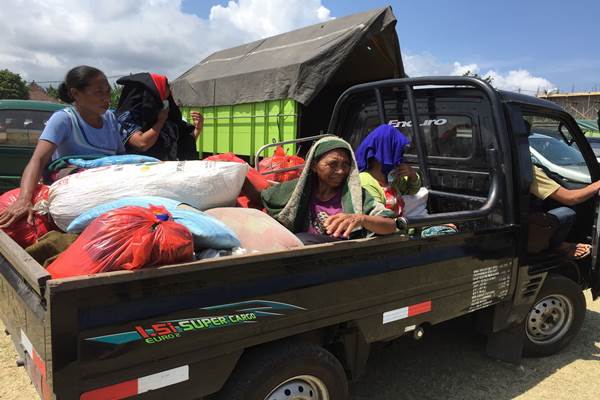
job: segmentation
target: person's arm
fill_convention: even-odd
[[[383,189],[376,179],[372,176],[370,172],[361,172],[359,175],[360,182],[363,189],[365,191],[376,201],[384,205],[386,200],[384,191]]]
[[[395,188],[399,191],[401,195],[412,195],[416,194],[419,190],[422,184],[419,176],[414,169],[407,164],[404,163],[399,165],[395,168],[394,173],[396,178],[393,184]],[[406,181],[402,182],[404,177]]]
[[[140,131],[137,131],[131,134],[127,141],[128,145],[141,152],[144,152],[151,148],[156,142],[158,139],[160,132],[164,125],[168,117],[168,109],[164,109],[159,112],[157,120],[152,127],[144,132]]]
[[[600,180],[580,189],[568,189],[560,187],[553,193],[549,197],[549,198],[567,206],[571,206],[579,204],[587,200],[597,194],[600,189]]]
[[[9,226],[14,222],[26,216],[27,216],[29,224],[33,223],[33,213],[31,200],[36,187],[41,177],[43,169],[47,164],[56,148],[55,144],[45,140],[39,140],[33,154],[24,171],[21,180],[19,196],[15,202],[0,213],[0,228],[5,228]]]
[[[353,230],[358,227],[361,227],[379,235],[385,235],[394,233],[396,230],[395,219],[378,216],[359,214],[347,214],[341,213],[328,217],[325,223],[325,226],[327,230],[327,234],[336,237],[341,237],[348,238]]]
[[[204,119],[203,115],[199,112],[193,110],[190,114],[192,119],[194,123],[194,131],[193,133],[196,140],[201,133],[203,129]]]

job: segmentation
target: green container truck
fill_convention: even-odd
[[[200,111],[204,117],[204,128],[196,143],[200,158],[210,155],[231,152],[253,163],[257,151],[261,146],[272,143],[316,136],[327,132],[327,125],[337,99],[349,86],[372,81],[405,77],[396,30],[396,20],[390,6],[321,23],[258,41],[213,53],[173,81],[171,85],[173,95],[185,118],[191,122],[190,111]],[[301,153],[305,150],[301,145],[287,144],[285,148],[288,154]],[[272,155],[274,148],[269,148],[263,155]]]
[[[191,122],[190,111],[199,111],[204,117],[204,129],[197,142],[197,149],[201,159],[206,155],[230,152],[247,157],[253,161],[256,150],[262,146],[270,143],[293,140],[297,138],[299,117],[298,112],[299,104],[291,99],[287,99],[222,106],[190,107],[182,107],[182,115]],[[291,144],[284,147],[288,154],[296,153],[296,146]],[[268,154],[272,155],[272,148]]]

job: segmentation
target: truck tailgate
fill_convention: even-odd
[[[45,337],[46,327],[46,300],[44,296],[46,281],[50,279],[50,275],[4,232],[0,231],[0,315],[36,389],[42,398],[50,398],[49,379],[51,374],[49,358],[50,353]]]

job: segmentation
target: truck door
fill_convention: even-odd
[[[579,189],[598,179],[598,163],[586,139],[571,116],[566,113],[523,107],[522,116],[530,130],[529,139],[529,148],[532,164],[542,169],[549,176],[562,186],[568,189]],[[591,243],[593,247],[592,256],[578,262],[580,269],[580,280],[591,287],[595,298],[599,294],[600,284],[598,249],[598,244],[600,225],[600,215],[598,209],[600,202],[598,195],[571,207],[576,213],[576,220],[574,225],[571,229],[566,241],[574,243]],[[558,203],[550,199],[546,199],[542,204],[544,211],[564,205]]]

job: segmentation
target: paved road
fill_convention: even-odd
[[[560,354],[542,359],[525,359],[519,367],[484,357],[484,339],[472,333],[465,321],[454,321],[445,325],[432,328],[420,342],[405,338],[373,350],[369,362],[367,375],[351,386],[353,400],[409,400],[413,399],[458,400],[506,400],[510,399],[527,400],[600,400],[600,300],[592,303],[588,293],[588,310],[583,329],[571,345]],[[16,355],[8,336],[0,335],[0,400],[30,400],[35,398],[36,394],[24,370],[15,366]],[[0,332],[5,328],[0,324]]]

